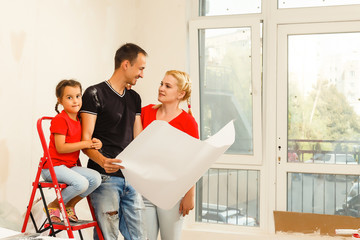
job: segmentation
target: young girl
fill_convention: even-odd
[[[65,183],[69,186],[62,190],[62,194],[69,220],[74,222],[78,221],[74,208],[77,203],[83,198],[87,196],[97,188],[101,183],[101,177],[98,172],[88,168],[76,166],[81,149],[90,148],[100,149],[102,145],[101,141],[95,138],[87,141],[81,141],[81,125],[78,116],[78,112],[82,105],[82,91],[81,84],[74,80],[61,80],[56,87],[56,92],[57,102],[54,108],[58,114],[52,119],[50,130],[51,134],[50,138],[49,151],[57,178],[59,182]],[[60,207],[57,198],[48,205],[50,215],[52,222],[61,222],[60,215]],[[42,176],[45,181],[51,181],[51,177],[47,162],[45,162],[42,172]],[[60,103],[64,110],[60,113],[57,108]]]

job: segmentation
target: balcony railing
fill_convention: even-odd
[[[289,172],[287,183],[288,187],[287,204],[287,210],[298,212],[354,216],[355,217],[360,217],[360,194],[359,175],[333,174],[323,174],[309,173]],[[288,162],[318,163],[323,164],[359,164],[360,154],[360,141],[313,140],[293,139],[288,139]]]
[[[243,226],[259,226],[259,185],[260,183],[258,170],[221,169],[209,169],[205,175],[199,180],[196,186],[197,195],[196,199],[196,221],[201,222],[238,225]]]
[[[297,162],[312,163],[310,162],[320,163],[320,161],[316,161],[315,157],[323,155],[324,161],[323,163],[327,163],[325,160],[327,154],[333,154],[335,162],[331,162],[329,163],[348,164],[349,160],[354,159],[358,164],[360,157],[360,141],[334,140],[315,140],[293,139],[288,139],[288,162]],[[345,156],[345,162],[335,160],[340,156]]]

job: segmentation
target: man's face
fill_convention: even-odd
[[[146,66],[146,57],[144,54],[140,53],[139,53],[136,60],[135,61],[132,66],[129,62],[129,67],[126,72],[127,79],[127,83],[132,84],[130,85],[135,85],[137,81],[137,79],[142,78],[143,78],[144,74],[144,72],[143,72]]]

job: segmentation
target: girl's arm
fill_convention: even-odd
[[[82,149],[89,148],[93,148],[94,146],[94,144],[92,140],[89,140],[72,143],[66,143],[65,140],[65,135],[59,134],[54,134],[55,144],[55,145],[57,152],[62,154],[65,153],[69,153],[81,150]]]

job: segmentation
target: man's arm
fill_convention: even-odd
[[[83,152],[91,159],[97,163],[102,167],[104,168],[107,173],[112,173],[118,171],[118,169],[122,169],[125,167],[112,163],[121,163],[122,161],[118,159],[111,159],[104,156],[97,150],[95,149],[83,149]],[[82,125],[82,141],[86,140],[90,140],[92,139],[92,135],[94,130],[97,117],[97,116],[92,114],[86,113],[80,113]]]
[[[135,118],[133,133],[134,138],[135,138],[140,134],[143,129],[142,123],[141,121],[141,117],[140,115],[136,115]]]

